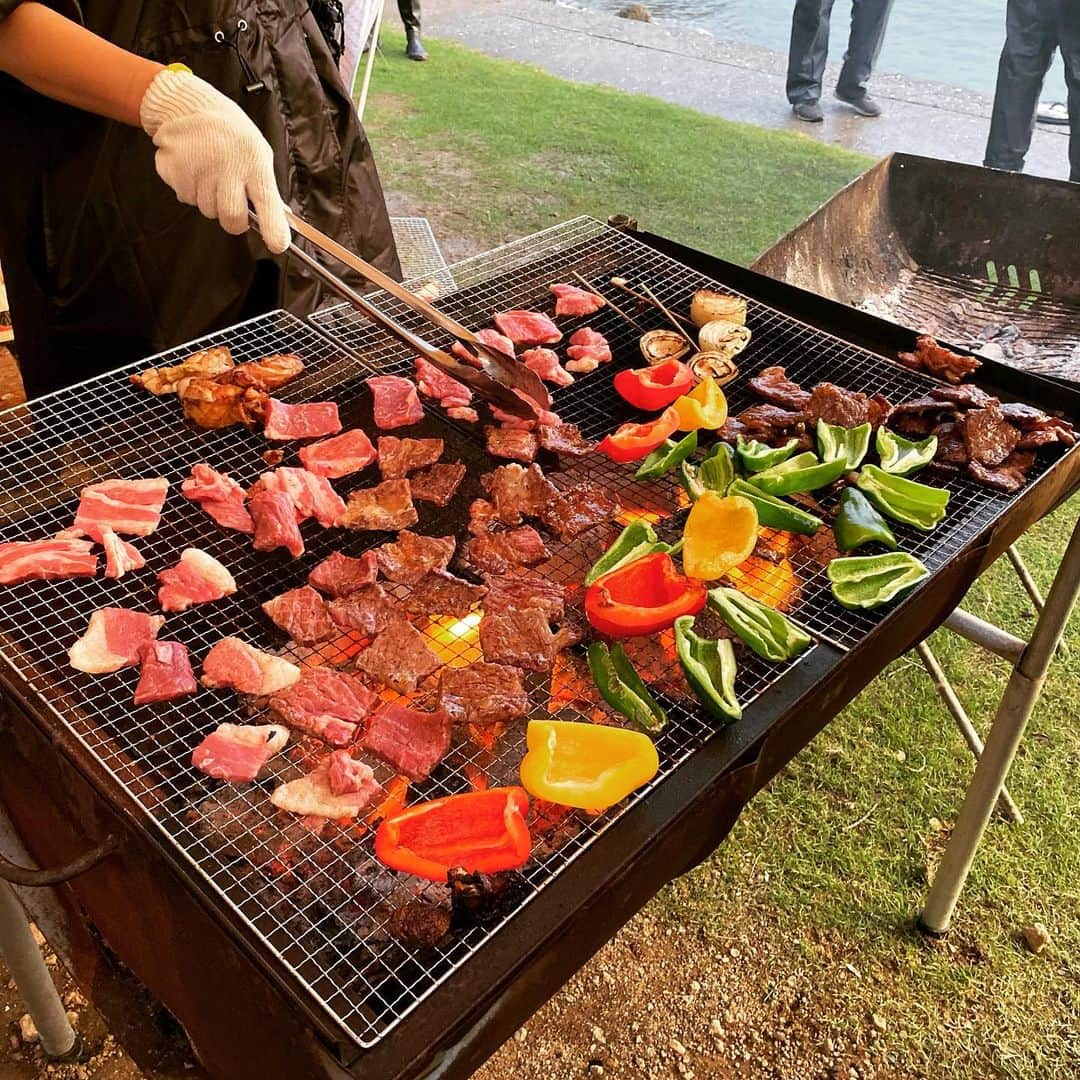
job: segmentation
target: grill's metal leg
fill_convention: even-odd
[[[1032,602],[1036,612],[1041,613],[1045,605],[1045,601],[1040,590],[1031,575],[1021,555],[1014,545],[1010,545],[1006,552],[1009,559],[1017,576]]]
[[[20,995],[38,1031],[42,1047],[51,1059],[70,1058],[79,1051],[77,1036],[68,1020],[62,1003],[13,889],[6,881],[0,880],[0,955],[15,981]]]
[[[976,759],[982,755],[984,747],[980,737],[958,697],[950,681],[927,642],[922,642],[915,648],[936,690],[952,716],[960,732]],[[1014,823],[1023,824],[1023,816],[1006,788],[1002,786],[999,801],[1001,809]]]
[[[1070,542],[1028,646],[1014,668],[972,780],[918,922],[919,928],[928,933],[939,935],[946,932],[978,846],[1019,745],[1028,720],[1040,693],[1048,668],[1080,591],[1080,523],[1078,519]]]

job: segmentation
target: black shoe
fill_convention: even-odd
[[[823,111],[819,103],[815,101],[799,102],[793,104],[793,112],[797,119],[810,123],[817,123],[822,122],[824,118]]]
[[[837,91],[835,96],[839,100],[847,104],[860,115],[866,117],[879,117],[882,113],[882,108],[876,101],[867,94],[854,98],[848,98]]]
[[[405,54],[410,60],[419,61],[424,61],[428,60],[428,55],[422,45],[419,33],[411,32],[407,36],[407,42]]]

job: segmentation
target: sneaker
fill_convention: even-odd
[[[1039,102],[1037,109],[1037,120],[1043,123],[1068,126],[1070,121],[1066,104],[1062,102]]]
[[[812,102],[798,102],[793,105],[793,112],[796,118],[809,123],[818,123],[823,121],[824,117],[822,109],[818,102],[814,101]]]
[[[857,98],[847,98],[837,91],[835,96],[839,100],[847,104],[860,115],[866,117],[879,117],[882,113],[882,107],[866,93]]]

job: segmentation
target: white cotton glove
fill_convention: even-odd
[[[218,220],[227,233],[239,236],[249,229],[248,206],[249,200],[257,215],[263,239],[270,251],[278,255],[288,247],[291,235],[273,170],[273,151],[263,135],[241,108],[211,85],[189,72],[166,68],[157,74],[145,93],[139,109],[142,126],[157,147],[155,163],[158,174],[172,188],[181,202],[196,206],[205,217]]]

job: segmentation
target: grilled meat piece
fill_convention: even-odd
[[[932,433],[938,438],[938,445],[935,454],[935,461],[960,468],[965,467],[969,459],[960,422],[948,421],[935,427]]]
[[[985,466],[995,466],[1001,464],[1016,447],[1020,437],[1020,431],[1005,420],[996,405],[966,413],[963,421],[962,430],[966,450],[970,460]]]
[[[268,440],[281,441],[300,439],[321,438],[339,433],[342,429],[336,402],[315,402],[292,404],[271,397],[267,400],[264,418],[264,435]]]
[[[768,402],[786,409],[798,412],[805,410],[810,400],[811,394],[786,376],[785,368],[781,366],[766,367],[755,376],[748,380],[748,386],[756,394]]]
[[[330,753],[328,765],[328,781],[331,792],[337,796],[360,793],[372,777],[372,770],[364,763],[352,757],[348,750],[340,749]]]
[[[736,420],[747,429],[759,429],[767,433],[792,431],[810,420],[809,413],[801,410],[791,411],[772,404],[762,404],[750,407],[738,414]]]
[[[386,430],[418,423],[424,417],[424,410],[418,396],[416,386],[406,378],[390,375],[370,376],[365,381],[373,396],[374,421],[378,428]]]
[[[183,481],[181,491],[186,498],[196,503],[219,524],[224,527],[249,534],[254,533],[254,524],[245,503],[245,493],[241,485],[227,475],[219,472],[203,462],[193,466],[191,475]]]
[[[940,401],[952,403],[957,409],[977,409],[999,404],[999,400],[973,384],[937,386],[930,389],[930,397]],[[1028,406],[1020,406],[1026,409]]]
[[[303,816],[313,816],[332,819],[353,818],[377,795],[382,791],[381,785],[375,780],[371,769],[359,761],[355,764],[367,773],[359,790],[341,795],[335,795],[330,785],[330,764],[329,759],[306,776],[279,786],[271,794],[272,804],[280,809]]]
[[[485,574],[484,578],[488,591],[484,606],[485,614],[494,615],[507,613],[527,608],[539,608],[552,623],[562,621],[565,611],[565,591],[563,586],[533,571],[522,568],[506,575]]]
[[[250,497],[248,507],[254,526],[253,548],[258,551],[271,551],[283,546],[295,558],[303,554],[305,549],[303,539],[299,531],[294,503],[288,494],[279,490],[259,490]]]
[[[459,461],[447,463],[437,463],[409,477],[412,499],[426,501],[442,507],[448,504],[456,492],[467,471],[464,463]]]
[[[354,741],[361,725],[378,700],[378,696],[353,675],[329,667],[322,666],[303,669],[300,680],[270,698],[270,709],[290,728],[306,732],[336,747],[346,747]]]
[[[350,493],[345,513],[337,524],[349,529],[360,530],[381,530],[394,531],[416,525],[419,516],[412,501],[408,479],[385,480],[372,488],[359,489]]]
[[[486,448],[488,453],[494,457],[505,458],[531,464],[539,448],[538,437],[528,429],[497,427],[489,424],[485,428]]]
[[[570,423],[562,423],[554,425],[540,425],[537,430],[537,435],[540,446],[545,449],[556,453],[576,457],[583,455],[592,449],[592,444],[583,437],[577,425]]]
[[[224,346],[218,346],[197,352],[186,358],[178,364],[169,367],[153,368],[130,376],[130,381],[153,394],[159,396],[177,392],[179,383],[194,377],[211,378],[224,374],[235,366],[229,349]]]
[[[444,570],[434,570],[428,573],[415,584],[403,605],[408,614],[427,615],[433,614],[461,618],[468,614],[474,605],[483,600],[487,592],[487,587],[473,584]]]
[[[367,550],[358,558],[350,557],[339,551],[335,551],[311,570],[308,576],[308,583],[333,598],[344,597],[366,585],[374,584],[378,573],[378,561],[374,551]]]
[[[393,910],[387,921],[387,928],[392,937],[410,950],[422,951],[433,947],[450,931],[452,918],[450,909],[419,900],[412,900]]]
[[[826,423],[846,427],[854,427],[869,422],[876,428],[886,420],[891,410],[891,404],[881,394],[870,397],[860,392],[849,390],[824,381],[815,386],[805,407],[811,421],[822,420]]]
[[[558,494],[558,490],[544,475],[539,466],[532,464],[526,468],[518,464],[509,464],[497,468],[481,477],[481,483],[490,496],[498,519],[508,525],[519,525],[524,515],[538,517]]]
[[[521,670],[515,667],[479,661],[464,667],[442,669],[439,680],[439,703],[455,723],[469,723],[482,726],[508,721],[528,714],[529,702],[523,683]]]
[[[266,392],[278,389],[296,378],[304,369],[304,364],[297,355],[289,353],[270,355],[251,362],[238,365],[225,373],[221,378],[238,386],[247,387]]]
[[[98,557],[92,550],[93,542],[70,535],[59,535],[53,538],[31,541],[14,541],[0,544],[0,585],[12,585],[34,580],[54,580],[71,577],[95,577],[98,565]]]
[[[164,478],[149,478],[134,480],[112,479],[82,487],[73,528],[100,543],[102,528],[107,526],[117,533],[138,536],[148,536],[157,529],[170,483]]]
[[[111,673],[138,663],[142,646],[155,640],[165,620],[164,616],[153,615],[118,607],[105,607],[92,612],[86,632],[68,649],[69,662],[76,670],[92,674]]]
[[[377,441],[379,467],[384,480],[403,478],[412,472],[431,465],[438,461],[444,451],[444,440],[437,438],[414,439],[380,435]]]
[[[564,283],[557,283],[549,286],[550,291],[557,297],[555,313],[556,317],[566,316],[577,317],[583,317],[593,314],[604,306],[606,302],[603,297],[570,284]]]
[[[468,532],[476,537],[486,534],[497,521],[494,504],[484,499],[474,499],[470,505],[469,512]]]
[[[108,526],[103,526],[100,530],[101,542],[106,558],[106,567],[104,576],[109,579],[118,579],[128,572],[140,569],[145,566],[146,560],[132,544],[123,540]]]
[[[294,641],[303,645],[312,645],[336,637],[337,630],[327,608],[326,602],[318,592],[309,586],[303,586],[288,591],[263,603],[261,608],[267,616]]]
[[[220,382],[215,379],[196,376],[183,380],[178,385],[177,391],[186,418],[198,427],[205,429],[218,429],[228,427],[238,423],[250,428],[255,428],[261,423],[269,400],[267,394],[256,389]]]
[[[557,354],[553,350],[542,347],[538,347],[524,351],[520,359],[529,369],[533,371],[541,378],[558,386],[565,386],[570,385],[575,381],[573,375],[565,370],[560,364]]]
[[[357,667],[400,693],[409,693],[416,689],[418,680],[440,668],[440,662],[428,646],[423,637],[409,622],[401,620],[395,622],[378,634],[373,643],[359,654],[356,660]]]
[[[592,481],[585,481],[553,497],[539,514],[543,524],[563,541],[568,542],[590,529],[611,519],[619,511],[619,505],[604,486]]]
[[[304,467],[316,475],[329,478],[339,478],[363,469],[377,458],[376,451],[365,432],[359,428],[354,428],[337,435],[300,447],[299,456]]]
[[[181,555],[179,563],[175,566],[161,571],[158,575],[159,588],[157,594],[158,602],[164,612],[184,611],[194,605],[214,601],[236,592],[236,582],[225,566],[209,554],[195,548],[185,548]]]
[[[444,710],[425,712],[393,703],[384,703],[370,716],[362,741],[363,748],[381,758],[399,773],[415,781],[425,780],[449,750],[451,735],[451,719]]]
[[[458,408],[468,406],[472,398],[472,392],[467,386],[442,371],[423,357],[417,356],[415,360],[415,375],[417,388],[422,395],[436,400],[444,408]],[[510,347],[512,356],[512,343]]]
[[[968,471],[975,479],[993,489],[1007,493],[1012,493],[1022,488],[1026,480],[1026,474],[1035,462],[1035,451],[1016,449],[996,467],[987,467],[974,460],[968,463]]]
[[[498,331],[516,345],[534,346],[555,343],[561,340],[562,333],[549,317],[541,313],[518,309],[494,314],[493,320]]]
[[[935,339],[927,335],[917,337],[914,353],[900,353],[897,358],[900,363],[914,370],[920,370],[957,385],[981,366],[981,362],[976,358],[955,353],[939,344]]]
[[[445,569],[454,553],[456,542],[454,536],[436,537],[420,535],[404,529],[399,532],[397,541],[384,544],[375,550],[380,571],[389,580],[405,584],[415,584],[430,571]]]
[[[212,778],[225,780],[231,783],[246,783],[254,780],[270,758],[282,750],[289,740],[289,729],[280,725],[238,725],[222,723],[193,749],[191,760],[193,766]]]
[[[490,918],[498,918],[518,904],[526,888],[524,880],[517,872],[500,873],[493,875],[471,873],[460,867],[448,870],[447,881],[450,888],[452,919],[452,926],[457,929],[465,929],[479,924]]]
[[[300,668],[283,658],[257,649],[238,638],[226,637],[216,642],[203,660],[201,683],[208,688],[229,688],[259,697],[274,694],[298,681],[301,676]]]
[[[337,525],[347,506],[324,476],[317,475],[303,468],[289,467],[280,467],[274,470],[263,473],[249,491],[249,498],[260,491],[277,491],[286,494],[292,502],[298,524],[314,517],[322,527],[327,528]]]
[[[557,648],[556,637],[551,630],[546,615],[538,608],[532,607],[498,614],[485,614],[479,625],[479,639],[485,659],[492,663],[508,664],[530,671],[547,672],[551,670]]]
[[[464,546],[464,558],[478,570],[496,574],[506,573],[517,567],[534,565],[551,556],[538,532],[530,526],[521,526],[507,531],[488,533],[471,538]]]
[[[400,621],[404,617],[397,609],[393,601],[379,584],[372,583],[353,590],[346,596],[331,601],[328,607],[330,617],[337,626],[344,630],[357,630],[366,637],[373,637],[396,621]]]

